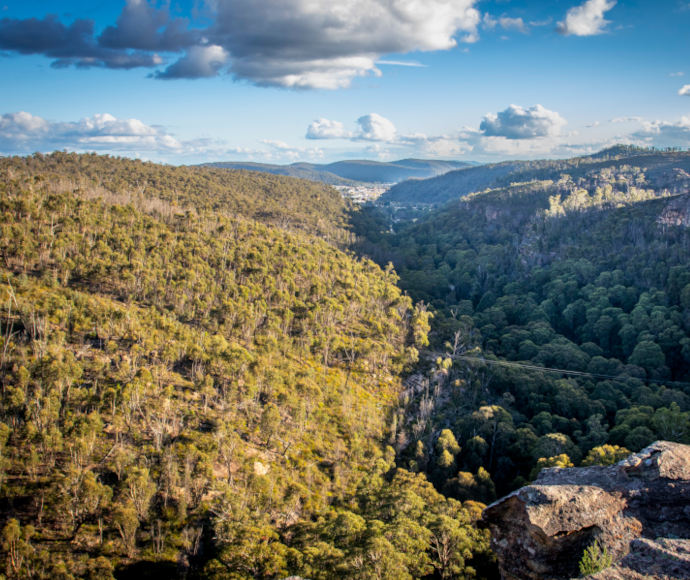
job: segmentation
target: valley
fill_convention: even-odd
[[[476,526],[485,505],[535,479],[544,466],[609,465],[659,439],[690,443],[690,195],[683,177],[690,153],[620,148],[585,159],[519,163],[497,181],[495,166],[467,168],[436,178],[400,183],[371,204],[354,204],[327,185],[278,175],[212,167],[174,167],[104,156],[61,153],[1,159],[0,312],[2,388],[0,411],[0,468],[4,570],[7,577],[137,578],[153,574],[185,578],[496,578],[498,573],[487,530]],[[429,183],[444,178],[457,196],[428,203]],[[466,171],[482,190],[465,192]],[[407,198],[391,201],[404,186]]]

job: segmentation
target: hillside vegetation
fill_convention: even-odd
[[[335,247],[348,240],[343,202],[330,188],[287,178],[204,168],[175,168],[113,158],[60,154],[0,160],[0,482],[2,567],[7,578],[140,577],[277,578],[298,574],[311,578],[397,578],[472,575],[490,562],[486,534],[473,527],[482,504],[445,499],[420,475],[395,468],[393,451],[383,444],[391,438],[391,416],[400,391],[399,374],[417,360],[418,348],[425,344],[429,315],[398,290],[395,273]]]
[[[178,214],[221,214],[231,216],[241,216],[284,229],[303,231],[337,243],[347,242],[348,237],[346,227],[346,206],[341,196],[330,187],[317,183],[286,177],[239,170],[229,171],[206,167],[167,166],[133,160],[90,154],[81,155],[57,152],[47,156],[39,154],[21,158],[0,159],[0,167],[8,179],[32,177],[45,183],[48,188],[66,188],[83,197],[101,198],[110,203],[123,205],[134,204],[144,213],[154,213],[166,219]]]
[[[508,186],[512,184],[537,180],[558,181],[563,173],[576,181],[590,174],[604,171],[623,172],[626,168],[635,167],[645,174],[648,184],[655,189],[668,189],[675,192],[686,191],[690,185],[690,151],[662,151],[629,146],[616,146],[593,155],[560,160],[513,161],[455,170],[434,178],[421,181],[405,181],[394,186],[380,198],[380,203],[404,204],[426,204],[441,205],[449,201],[471,193]]]
[[[475,526],[484,504],[534,478],[543,467],[611,463],[659,438],[690,443],[690,184],[683,168],[687,153],[617,148],[586,158],[517,164],[496,183],[420,213],[410,203],[407,220],[394,204],[350,208],[331,187],[288,177],[204,167],[171,167],[107,157],[60,153],[0,159],[0,573],[9,578],[130,578],[154,576],[188,578],[492,578],[497,576],[486,533]]]
[[[560,175],[557,180],[532,180],[465,196],[411,222],[399,222],[392,234],[387,208],[369,208],[357,215],[362,250],[382,263],[393,262],[401,278],[400,284],[415,300],[424,301],[433,315],[427,369],[412,378],[399,411],[397,449],[404,466],[427,473],[439,489],[451,497],[490,500],[533,479],[542,467],[610,462],[657,439],[690,441],[690,196],[681,181],[665,185],[628,159],[600,155],[591,162],[610,165]],[[658,153],[660,159],[687,157],[687,153]],[[576,159],[567,163],[577,169]]]

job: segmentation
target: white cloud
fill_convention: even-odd
[[[99,67],[126,69],[141,67],[157,69],[168,56],[177,59],[166,68],[149,76],[160,79],[205,78],[227,73],[261,86],[276,86],[299,89],[336,89],[349,86],[354,78],[382,74],[375,64],[383,57],[423,51],[451,50],[460,42],[477,42],[481,16],[475,6],[480,0],[340,0],[334,3],[323,0],[200,0],[208,26],[204,28],[192,26],[187,19],[173,17],[169,0],[127,0],[116,22],[97,35],[95,22],[90,19],[77,19],[69,25],[63,24],[55,14],[41,19],[0,19],[0,50],[20,54],[38,54],[53,59],[52,66],[60,68],[74,66],[82,68]],[[381,65],[420,66],[416,63],[397,60],[381,60]]]
[[[397,132],[394,124],[389,120],[382,116],[375,113],[373,113],[360,117],[357,121],[360,128],[356,136],[359,140],[391,142],[395,140]]]
[[[262,158],[274,162],[293,162],[306,159],[313,160],[318,160],[323,158],[324,154],[322,149],[318,148],[308,148],[294,147],[282,141],[266,139],[260,142],[269,147],[270,150],[262,152]]]
[[[133,153],[141,151],[158,151],[180,153],[187,144],[182,143],[162,129],[148,125],[137,119],[119,119],[109,114],[99,114],[73,122],[52,122],[26,112],[18,112],[0,115],[0,151],[12,154],[65,149],[80,151],[112,151]]]
[[[608,22],[604,17],[605,12],[611,10],[616,4],[616,0],[588,0],[583,4],[569,9],[563,22],[558,22],[558,31],[563,35],[589,36],[603,33]]]
[[[44,132],[49,128],[49,124],[43,119],[23,111],[12,113],[5,114],[0,117],[0,138],[7,139],[25,140],[30,138],[31,134],[40,134]]]
[[[546,155],[553,154],[554,150],[558,144],[551,140],[519,140],[502,137],[482,137],[475,146],[475,149],[480,151],[485,154],[493,156],[499,155],[504,156],[525,156]]]
[[[311,139],[348,139],[352,141],[368,141],[393,143],[398,141],[396,126],[388,119],[376,113],[371,113],[357,118],[358,129],[354,132],[346,130],[342,122],[322,118],[312,122],[307,129],[306,138]]]
[[[679,95],[682,96],[690,96],[690,85],[684,85],[678,92]]]
[[[351,137],[351,133],[345,130],[343,123],[336,121],[329,120],[324,118],[321,118],[312,122],[307,129],[306,136],[307,139],[339,139]]]
[[[460,156],[473,151],[473,145],[467,142],[462,140],[457,136],[449,135],[429,136],[422,134],[404,135],[400,140],[403,144],[413,147],[416,151],[415,155],[419,154],[425,157],[442,158],[450,158]]]
[[[670,73],[669,72],[669,76],[672,77],[682,77],[686,74],[685,73],[681,71],[679,71]]]
[[[380,73],[375,66],[376,60],[385,54],[403,54],[415,51],[449,50],[457,45],[459,35],[464,43],[476,40],[480,14],[474,7],[477,0],[342,0],[338,3],[316,2],[312,0],[216,0],[217,20],[208,32],[212,42],[223,46],[231,56],[231,70],[234,75],[262,85],[273,85],[296,88],[317,88],[332,89],[348,86],[354,77]]]
[[[321,89],[332,90],[348,87],[354,77],[369,75],[380,76],[381,72],[376,68],[374,57],[348,57],[329,59],[315,59],[308,61],[290,61],[278,59],[233,59],[232,72],[236,77],[248,79],[261,86],[281,86],[286,88],[303,89]]]
[[[557,136],[566,122],[557,112],[551,111],[538,104],[528,109],[515,105],[511,105],[506,109],[498,113],[490,113],[485,116],[480,125],[480,131],[487,137],[501,137],[515,140]]]
[[[690,117],[684,116],[677,122],[662,121],[660,120],[642,123],[642,129],[634,133],[631,137],[649,146],[666,147],[674,146],[690,147]]]
[[[522,18],[512,18],[503,16],[499,19],[499,23],[503,29],[508,30],[514,30],[526,34],[528,31],[528,29]]]
[[[632,116],[628,117],[617,117],[609,120],[609,122],[613,124],[634,123],[639,123],[643,122],[643,118],[638,116]]]
[[[482,26],[487,29],[492,30],[496,27],[498,22],[497,21],[491,14],[487,13],[485,13],[482,18]]]

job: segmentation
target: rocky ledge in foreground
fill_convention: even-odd
[[[606,547],[615,565],[597,575],[597,579],[677,578],[690,579],[690,446],[662,441],[653,444],[613,466],[559,469],[544,469],[534,483],[518,490],[487,507],[483,514],[483,525],[491,530],[492,547],[497,555],[502,576],[505,580],[573,578],[580,575],[578,564],[585,549],[596,541]]]

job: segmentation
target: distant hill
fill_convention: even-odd
[[[539,180],[558,180],[564,172],[576,179],[606,168],[619,169],[628,166],[642,168],[649,184],[658,189],[667,188],[674,190],[686,181],[690,167],[690,151],[662,151],[622,145],[617,145],[592,155],[563,160],[541,160],[505,162],[465,168],[424,180],[412,180],[395,185],[380,198],[381,202],[412,204],[423,203],[440,204],[465,195],[491,188],[505,187],[511,184]]]
[[[389,162],[379,162],[367,160],[348,160],[327,164],[296,163],[289,165],[279,165],[244,162],[219,162],[204,164],[206,166],[228,169],[242,169],[296,177],[318,181],[334,185],[346,185],[358,182],[375,183],[396,183],[408,179],[424,179],[434,177],[454,170],[470,167],[472,163],[456,161],[410,159],[404,159],[399,161]]]

